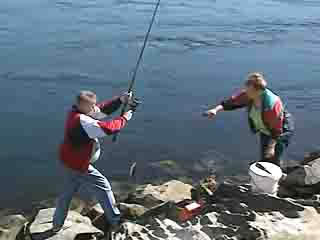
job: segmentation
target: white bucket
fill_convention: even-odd
[[[276,165],[269,162],[259,162],[252,164],[249,169],[249,174],[251,178],[251,181],[252,191],[260,193],[264,193],[274,195],[276,195],[278,190],[278,183],[282,176],[282,171],[280,167]],[[258,167],[260,163],[262,167]]]

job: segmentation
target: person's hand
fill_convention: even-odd
[[[141,101],[137,98],[133,97],[129,102],[128,104],[130,111],[131,109],[134,113],[135,112],[137,108],[142,102],[143,101]]]
[[[204,112],[202,115],[209,118],[209,119],[213,119],[217,114],[219,112],[224,110],[224,107],[222,105],[218,105],[214,108],[210,109],[209,110]]]
[[[218,111],[214,108],[212,109],[211,109],[207,111],[206,110],[203,114],[203,116],[210,118],[208,119],[213,119],[217,114]]]
[[[275,148],[277,141],[273,139],[272,139],[269,145],[266,147],[264,155],[265,155],[265,158],[270,159],[274,158],[275,154]]]
[[[265,157],[266,159],[270,159],[274,158],[275,154],[275,148],[274,147],[270,147],[266,149],[265,153]]]
[[[131,110],[128,111],[123,114],[123,117],[128,121],[132,118],[133,114],[133,111]]]
[[[133,94],[131,90],[130,92],[126,92],[121,95],[120,98],[121,102],[124,104],[130,103],[128,102],[131,101]]]

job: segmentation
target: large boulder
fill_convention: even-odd
[[[320,192],[320,157],[315,159],[310,159],[304,161],[304,165],[297,166],[291,169],[288,173],[285,179],[280,183],[279,196],[286,197],[306,197],[311,196]]]
[[[159,186],[154,186],[150,184],[143,186],[139,187],[135,192],[131,193],[126,201],[128,203],[138,204],[143,206],[147,208],[151,208],[165,202],[170,201],[177,202],[181,201],[185,199],[191,199],[191,192],[192,186],[176,180],[172,180],[163,184]]]
[[[140,205],[136,204],[119,203],[119,209],[121,213],[121,219],[124,220],[135,220],[144,214],[147,210],[146,208]],[[109,224],[106,219],[104,212],[100,204],[98,204],[91,208],[92,209],[88,212],[87,212],[85,216],[89,217],[93,225],[94,226],[102,231],[106,231]]]
[[[305,178],[305,184],[307,185],[311,185],[318,184],[320,181],[320,158],[316,159],[307,163],[304,167],[306,175]]]
[[[95,239],[95,236],[103,234],[102,232],[93,226],[89,218],[85,217],[74,211],[69,211],[65,224],[66,228],[64,228],[57,234],[53,234],[51,230],[52,228],[52,220],[55,209],[53,207],[49,209],[43,209],[39,211],[29,228],[30,235],[32,240],[73,240],[82,236],[81,239]]]
[[[171,181],[159,186],[148,185],[140,187],[134,194],[132,200],[140,201],[141,205],[130,203],[121,203],[120,208],[123,213],[131,214],[133,219],[127,219],[113,235],[113,240],[134,240],[138,239],[149,240],[248,240],[291,239],[285,237],[290,236],[294,239],[314,240],[320,238],[320,225],[319,221],[320,197],[315,197],[309,200],[303,200],[282,198],[265,194],[256,194],[251,191],[250,185],[237,183],[230,181],[221,183],[214,193],[207,198],[205,207],[191,219],[183,222],[170,216],[171,211],[175,210],[175,203],[190,198],[191,186],[177,181]],[[54,208],[40,210],[26,226],[22,216],[6,214],[7,218],[1,218],[0,225],[3,234],[3,229],[15,229],[15,231],[6,231],[14,234],[10,235],[1,235],[0,240],[25,240],[29,239],[36,240],[78,240],[101,239],[105,225],[103,211],[99,205],[95,205],[87,214],[88,218],[74,211],[69,211],[64,230],[54,235],[51,230]],[[23,230],[30,235],[25,235],[21,238],[15,237],[17,232],[25,232],[19,230]],[[155,202],[145,201],[146,196],[152,196]]]
[[[147,210],[144,206],[136,204],[134,204],[120,203],[120,210],[123,217],[123,218],[128,219],[135,219],[143,215]]]
[[[285,199],[264,194],[258,194],[252,193],[249,185],[238,185],[230,182],[226,182],[221,184],[205,208],[199,215],[188,221],[184,222],[178,222],[170,218],[164,217],[160,210],[157,215],[149,216],[148,211],[140,217],[146,217],[145,221],[127,222],[122,225],[122,231],[116,233],[115,239],[143,239],[147,240],[162,239],[183,240],[187,239],[216,240],[263,240],[272,239],[279,235],[285,236],[290,234],[293,236],[306,236],[313,233],[310,229],[314,229],[314,223],[320,216],[314,208],[302,205],[303,202],[295,202],[289,199]],[[163,211],[170,209],[166,207]]]
[[[6,214],[1,214],[0,217],[0,240],[15,240],[19,232],[23,230],[27,221],[27,219],[23,216],[19,214],[10,215]]]

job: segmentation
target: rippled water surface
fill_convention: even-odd
[[[285,159],[290,160],[300,160],[305,152],[318,148],[318,138],[320,102],[320,69],[319,65],[320,47],[320,2],[316,0],[216,0],[162,0],[137,79],[136,93],[144,99],[143,104],[128,127],[122,133],[118,142],[112,145],[110,139],[103,140],[104,153],[97,165],[102,172],[111,178],[127,175],[128,165],[134,161],[138,161],[138,177],[140,181],[155,177],[153,172],[142,170],[159,160],[174,160],[180,165],[193,167],[195,161],[214,163],[225,166],[220,174],[231,174],[246,173],[247,163],[258,157],[256,138],[249,133],[244,112],[224,113],[212,122],[201,118],[200,114],[207,104],[216,103],[242,85],[247,73],[251,71],[264,71],[271,87],[281,95],[296,118],[297,134]],[[125,91],[156,2],[149,0],[31,0],[27,1],[0,0],[0,34],[1,130],[2,136],[0,158],[2,163],[0,208],[22,204],[27,205],[30,201],[55,196],[62,185],[57,162],[57,147],[62,138],[65,113],[73,102],[74,96],[80,89],[90,89],[96,91],[101,100]]]

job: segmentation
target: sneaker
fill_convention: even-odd
[[[55,226],[53,227],[52,227],[51,231],[55,234],[59,233],[62,229],[63,226]]]

